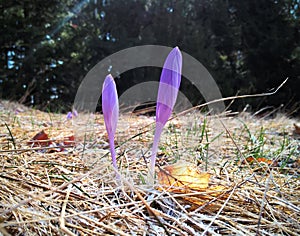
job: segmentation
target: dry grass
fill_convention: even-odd
[[[228,192],[218,198],[206,191],[191,191],[187,193],[174,193],[158,188],[150,188],[145,185],[149,152],[153,136],[153,118],[138,116],[121,116],[118,128],[117,147],[119,169],[122,175],[122,183],[117,183],[112,169],[105,130],[101,115],[97,115],[92,139],[77,143],[76,147],[67,147],[62,152],[54,148],[46,148],[31,147],[28,141],[37,133],[44,130],[54,142],[58,143],[74,133],[71,121],[65,121],[65,115],[46,113],[26,108],[16,104],[0,102],[0,160],[1,164],[0,181],[0,235],[235,235],[300,235],[300,211],[299,136],[293,134],[293,120],[283,116],[270,119],[253,117],[249,114],[239,114],[234,116],[206,117],[196,112],[175,118],[169,122],[161,139],[158,166],[164,166],[179,161],[193,163],[202,171],[206,170],[212,174],[210,185],[225,186]],[[246,162],[247,157],[261,157],[272,160],[272,164]],[[203,204],[194,204],[200,199],[206,199]]]

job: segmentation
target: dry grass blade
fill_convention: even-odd
[[[75,234],[70,231],[65,225],[65,214],[66,208],[68,201],[69,197],[72,187],[73,186],[69,185],[67,191],[66,197],[63,203],[61,213],[60,220],[59,218],[60,226],[61,230],[66,234],[71,236],[75,236]]]

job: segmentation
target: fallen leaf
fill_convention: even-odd
[[[256,158],[252,157],[248,157],[247,159],[246,157],[246,161],[251,164],[256,163],[260,163],[262,162],[267,164],[270,165],[274,162],[273,161],[265,158],[263,157]]]
[[[209,173],[201,173],[198,168],[197,166],[190,164],[183,163],[179,163],[179,164],[170,165],[163,168],[158,172],[158,180],[160,185],[165,186],[176,187],[177,190],[179,186],[180,187],[184,189],[191,189],[195,190],[204,189],[208,187],[208,186],[210,175]]]
[[[48,136],[44,131],[43,129],[42,131],[36,134],[28,143],[28,144],[33,146],[34,147],[39,146],[43,146],[43,147],[51,145],[50,144],[49,138]]]
[[[50,140],[47,134],[46,134],[43,129],[42,131],[38,133],[29,141],[28,140],[28,145],[30,145],[33,147],[46,147],[50,148],[52,147],[54,149],[48,149],[42,150],[50,153],[55,152],[60,152],[65,151],[65,147],[63,146],[74,146],[75,144],[75,139],[74,135],[62,138],[64,139],[62,140],[54,140],[52,139]]]
[[[158,173],[158,179],[160,186],[159,188],[164,189],[164,191],[172,192],[177,193],[185,193],[180,197],[178,197],[180,201],[182,201],[189,205],[189,210],[193,210],[197,208],[206,204],[206,210],[215,210],[219,208],[211,201],[217,198],[224,199],[228,197],[228,192],[229,188],[224,186],[217,185],[209,186],[209,182],[211,174],[205,172],[201,173],[197,166],[191,164],[181,163],[163,167]],[[188,192],[188,195],[184,194]]]
[[[64,139],[63,144],[66,145],[73,145],[75,142],[75,138],[73,134],[72,136],[66,137]]]

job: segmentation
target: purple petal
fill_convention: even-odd
[[[72,119],[73,115],[72,116],[72,112],[68,112],[66,117],[68,120]]]
[[[182,56],[180,51],[178,47],[175,47],[169,54],[164,64],[163,70],[161,75],[159,88],[158,93],[157,101],[156,116],[156,121],[164,125],[167,121],[171,115],[176,101],[181,80]]]
[[[104,119],[105,124],[108,135],[113,165],[115,169],[117,169],[116,160],[116,155],[114,145],[114,140],[117,124],[119,113],[118,95],[117,94],[116,85],[112,76],[108,75],[105,80],[103,84],[102,93],[102,108]]]
[[[117,94],[116,85],[112,76],[108,75],[105,80],[103,84],[102,95],[102,109],[105,123],[108,134],[114,134],[116,130],[119,113],[118,95]]]
[[[78,115],[78,113],[74,108],[72,112],[68,112],[66,116],[67,120],[69,120],[77,117]]]
[[[72,114],[74,117],[78,117],[78,113],[77,110],[73,109]]]
[[[154,183],[154,177],[156,156],[159,142],[162,131],[164,126],[168,120],[172,113],[172,111],[176,101],[181,80],[182,56],[180,51],[178,47],[175,47],[169,54],[164,64],[163,70],[161,75],[159,88],[158,92],[156,112],[156,126],[150,161],[148,182],[153,185]]]

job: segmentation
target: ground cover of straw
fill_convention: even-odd
[[[145,183],[147,167],[153,135],[154,117],[127,115],[120,116],[116,141],[119,170],[122,176],[121,183],[117,182],[111,164],[106,133],[101,114],[95,114],[96,121],[91,138],[63,150],[49,147],[45,148],[33,147],[28,143],[34,135],[43,130],[55,144],[59,144],[64,138],[74,135],[72,121],[66,120],[66,115],[47,113],[27,108],[17,104],[1,101],[0,106],[0,168],[0,235],[300,235],[300,175],[299,170],[300,142],[293,125],[297,121],[280,114],[274,118],[258,117],[245,113],[231,115],[207,116],[194,111],[170,120],[162,136],[157,163],[161,168],[176,162],[191,163],[198,166],[199,171],[211,173],[210,184],[226,187],[226,193],[221,197],[204,196],[207,200],[203,205],[188,200],[202,198],[207,192],[193,191],[187,193],[171,192],[158,186],[150,189]],[[264,158],[273,162],[247,162],[248,157]]]

